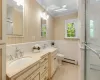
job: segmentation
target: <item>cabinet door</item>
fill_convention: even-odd
[[[40,75],[38,74],[35,78],[31,79],[34,80],[40,80]]]
[[[57,59],[57,57],[55,57],[54,60],[54,72],[55,72],[58,66]]]
[[[6,70],[5,72],[6,68],[6,66],[5,55],[6,57],[5,52],[5,46],[4,45],[0,45],[0,80],[5,80],[6,78]]]
[[[52,60],[51,63],[52,61],[51,72],[52,77],[53,76],[57,68],[57,60],[56,55],[55,58],[54,56]]]
[[[51,78],[53,76],[54,72],[54,58],[50,61],[52,62],[51,65]]]
[[[6,0],[0,0],[0,44],[3,43],[5,43],[6,35],[5,36],[6,32]]]

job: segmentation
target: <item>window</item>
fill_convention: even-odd
[[[45,20],[41,18],[41,37],[46,37],[47,32],[45,31],[47,31],[47,27],[46,20]]]
[[[94,21],[92,20],[90,20],[90,37],[93,38],[94,36]]]
[[[46,37],[46,24],[42,24],[42,28],[41,35],[42,37]]]
[[[77,19],[69,19],[71,20],[66,20],[65,23],[65,38],[76,38],[77,37],[76,32],[76,26],[77,28],[76,23]]]

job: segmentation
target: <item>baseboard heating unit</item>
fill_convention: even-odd
[[[74,60],[66,58],[63,58],[62,62],[70,63],[71,64],[78,65],[78,62]]]

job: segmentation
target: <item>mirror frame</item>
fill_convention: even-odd
[[[25,4],[25,0],[24,0],[23,11],[23,24],[22,29],[23,27],[22,31],[22,35],[12,34],[7,34],[7,32],[6,30],[6,35],[9,37],[24,37],[24,14]],[[8,4],[7,5],[7,0],[6,1],[6,8]],[[6,10],[6,17],[7,15],[7,8]],[[7,26],[7,25],[6,24],[6,26]]]

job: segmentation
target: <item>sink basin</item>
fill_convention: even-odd
[[[10,68],[14,68],[17,67],[17,68],[28,64],[28,63],[32,61],[33,58],[29,57],[24,57],[26,58],[21,58],[14,61],[10,63],[9,63],[8,67]]]

